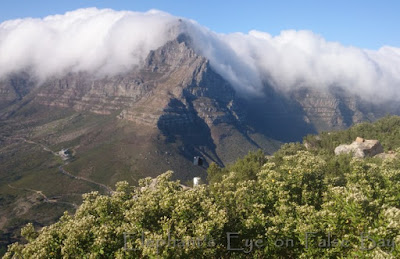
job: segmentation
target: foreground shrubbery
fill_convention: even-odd
[[[307,136],[305,140],[311,148],[307,151],[303,145],[298,143],[286,144],[268,160],[261,151],[251,153],[224,169],[211,163],[208,173],[209,184],[190,189],[182,187],[179,182],[171,181],[172,172],[168,172],[155,179],[148,178],[141,181],[138,187],[129,186],[126,182],[118,183],[115,192],[110,196],[104,196],[94,192],[85,195],[83,203],[74,216],[66,214],[56,223],[37,232],[31,224],[20,231],[28,243],[11,245],[5,257],[40,258],[136,258],[145,257],[156,258],[205,257],[330,258],[344,257],[357,258],[400,258],[400,158],[385,160],[373,158],[358,160],[348,155],[335,156],[332,151],[336,145],[352,141],[358,136],[380,140],[386,150],[394,150],[400,147],[400,117],[393,116],[382,119],[373,124],[361,124],[342,132],[324,133],[319,136]]]
[[[4,258],[15,256],[43,258],[63,257],[68,258],[108,258],[169,257],[173,258],[246,257],[297,258],[334,258],[338,257],[363,258],[400,258],[400,161],[396,159],[375,162],[343,158],[343,163],[347,163],[346,169],[333,172],[333,167],[323,156],[286,146],[289,151],[279,153],[262,166],[252,180],[238,180],[238,174],[234,172],[221,176],[221,181],[188,189],[182,187],[178,182],[170,180],[172,172],[165,173],[155,180],[147,179],[142,180],[139,187],[131,187],[125,182],[118,183],[116,190],[111,196],[103,196],[93,192],[85,195],[83,203],[74,216],[66,214],[56,223],[37,232],[30,224],[21,231],[26,240],[27,244],[12,244]]]

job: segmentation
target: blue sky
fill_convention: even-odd
[[[213,1],[207,0],[197,1],[179,0],[175,1],[159,0],[145,0],[141,1],[129,0],[125,1],[119,0],[88,1],[68,0],[37,0],[33,1],[21,0],[2,0],[0,6],[0,21],[11,19],[27,17],[42,17],[53,14],[61,14],[75,9],[87,7],[110,8],[118,10],[146,11],[150,9],[159,9],[175,15],[193,19],[213,30],[220,33],[241,32],[247,32],[253,29],[264,31],[276,36],[281,30],[292,29],[299,30],[303,29],[310,30],[321,35],[329,41],[337,41],[345,45],[351,45],[363,48],[377,49],[384,45],[400,47],[400,1],[390,0],[375,1],[369,0],[335,0],[327,1],[305,0],[257,1],[249,0]]]

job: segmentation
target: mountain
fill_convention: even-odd
[[[195,51],[192,40],[187,34],[181,34],[173,40],[150,52],[142,65],[128,72],[112,76],[101,76],[82,71],[50,78],[44,81],[37,81],[28,71],[11,75],[0,82],[0,189],[1,197],[0,228],[3,232],[3,243],[16,239],[15,231],[24,223],[33,221],[37,225],[42,226],[54,221],[65,210],[73,211],[81,201],[80,194],[94,190],[106,193],[117,181],[126,180],[136,185],[138,179],[148,176],[155,176],[170,169],[176,172],[174,176],[184,182],[190,181],[195,175],[206,179],[205,169],[210,162],[226,165],[245,155],[249,150],[262,149],[271,155],[284,142],[301,140],[303,136],[323,130],[341,129],[363,120],[374,120],[387,112],[398,113],[396,105],[379,107],[339,88],[332,88],[326,91],[318,91],[311,88],[300,88],[284,94],[268,84],[260,96],[249,96],[238,93],[232,85],[214,70],[207,59]],[[193,156],[205,157],[205,163],[202,167],[193,165]],[[64,160],[58,152],[63,149],[68,149],[70,159]]]
[[[251,131],[240,108],[244,105],[230,85],[210,67],[208,60],[198,54],[191,48],[189,39],[182,35],[149,54],[142,67],[121,75],[100,78],[84,72],[72,73],[38,83],[29,73],[16,74],[1,82],[0,167],[1,218],[2,240],[7,243],[14,239],[20,226],[29,221],[41,226],[53,221],[66,210],[73,211],[81,201],[81,194],[92,190],[107,191],[101,184],[109,186],[120,180],[127,180],[135,184],[137,180],[146,176],[155,176],[169,169],[175,170],[177,178],[186,181],[196,176],[206,177],[205,170],[207,163],[214,161],[222,165],[231,161],[253,149],[262,148],[272,153],[281,142],[273,140],[258,132]],[[73,156],[65,162],[56,153],[63,148],[68,148]],[[192,158],[199,154],[207,160],[203,167],[193,165]],[[71,175],[64,174],[63,169]]]

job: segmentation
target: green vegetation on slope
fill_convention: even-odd
[[[257,151],[251,151],[243,158],[238,160],[234,163],[224,168],[219,167],[216,163],[212,162],[207,170],[208,178],[209,183],[212,184],[221,181],[224,175],[226,175],[230,172],[236,172],[236,177],[238,181],[248,180],[252,180],[256,179],[257,175],[261,168],[267,161],[266,155],[260,150]]]
[[[4,258],[15,256],[45,258],[134,258],[143,257],[158,258],[207,258],[211,257],[228,258],[264,257],[273,258],[400,258],[400,156],[383,160],[375,158],[356,159],[346,155],[334,156],[328,145],[335,146],[334,142],[346,139],[350,142],[357,136],[381,140],[385,149],[400,152],[399,145],[394,138],[399,134],[398,117],[387,117],[374,124],[362,124],[346,131],[322,135],[319,143],[308,151],[299,143],[286,144],[267,161],[261,152],[254,152],[225,169],[212,165],[210,170],[210,184],[187,189],[181,186],[178,181],[172,181],[172,172],[167,172],[154,179],[148,178],[141,180],[138,187],[131,186],[126,182],[118,182],[116,190],[110,197],[94,192],[84,195],[84,201],[74,216],[66,214],[56,223],[37,231],[29,224],[21,231],[26,240],[26,244],[13,243]],[[372,135],[362,134],[364,127],[370,132],[387,129],[385,134]]]
[[[304,142],[306,142],[317,151],[320,153],[333,153],[336,146],[346,143],[349,144],[354,141],[358,136],[367,139],[378,139],[386,151],[393,150],[398,147],[400,147],[400,116],[387,116],[373,123],[360,123],[346,130],[334,132],[324,132],[317,136],[311,135],[304,137]]]

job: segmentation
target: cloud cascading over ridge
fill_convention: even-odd
[[[61,15],[49,16],[43,19],[34,19],[30,18],[7,21],[0,25],[0,77],[20,70],[28,69],[41,79],[67,72],[85,71],[112,74],[125,71],[140,63],[147,55],[151,49],[156,49],[175,36],[169,29],[174,27],[178,19],[164,12],[154,10],[144,13],[111,10],[109,9],[99,10],[95,8],[88,9],[81,9]]]
[[[400,48],[385,46],[376,51],[344,46],[336,42],[329,42],[310,31],[296,31],[292,30],[282,31],[280,35],[274,36],[264,32],[252,31],[248,33],[218,34],[190,20],[184,19],[180,23],[178,18],[163,12],[152,10],[146,13],[90,8],[81,9],[61,15],[50,16],[42,19],[34,19],[30,18],[7,21],[0,24],[0,78],[12,73],[27,69],[41,79],[62,74],[67,72],[86,71],[112,75],[129,69],[140,64],[146,57],[150,50],[155,49],[177,36],[178,32],[186,32],[192,37],[194,46],[198,52],[210,60],[211,66],[241,92],[258,94],[267,83],[284,91],[304,86],[322,89],[334,86],[338,86],[359,94],[363,97],[376,100],[400,99]]]

